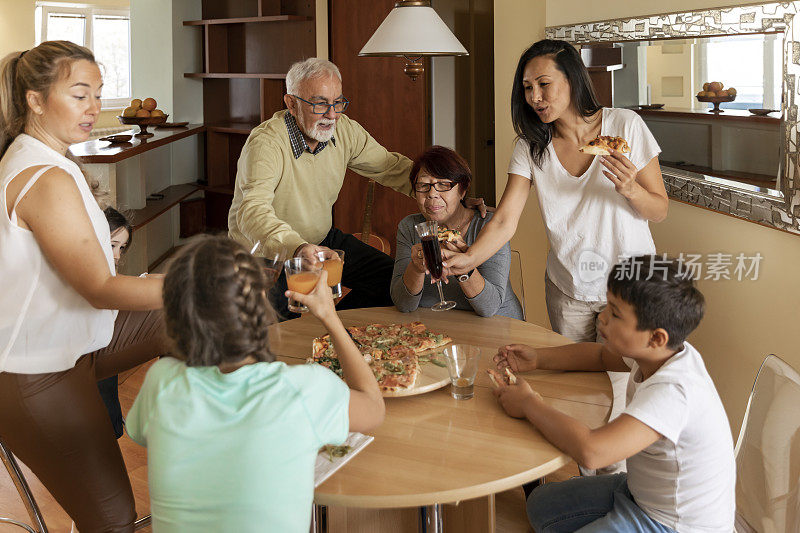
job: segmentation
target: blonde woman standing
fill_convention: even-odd
[[[109,226],[88,182],[76,163],[68,158],[69,145],[87,140],[100,110],[102,76],[90,50],[66,41],[50,41],[25,52],[12,53],[0,61],[0,255],[0,276],[4,281],[0,297],[0,437],[38,477],[84,533],[97,531],[132,532],[135,512],[132,490],[110,422],[97,390],[96,381],[132,367],[155,355],[148,353],[135,357],[98,356],[89,354],[110,344],[117,310],[149,310],[162,308],[162,280],[115,275]]]

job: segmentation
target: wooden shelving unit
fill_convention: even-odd
[[[206,198],[206,224],[213,229],[227,229],[227,216],[231,201],[238,159],[247,137],[252,129],[284,107],[285,75],[292,63],[316,55],[315,14],[317,0],[202,0],[202,20],[183,21],[183,25],[199,28],[203,33],[204,47],[203,72],[184,73],[185,78],[199,79],[203,84],[203,106],[206,131],[206,183],[202,185]]]
[[[314,20],[310,17],[291,15],[278,15],[276,16],[266,16],[246,17],[222,19],[195,20],[193,21],[184,21],[182,25],[189,26],[197,26],[223,24],[259,23],[272,22],[301,21]]]
[[[285,73],[234,73],[212,72],[206,73],[185,73],[183,77],[192,78],[205,78],[210,79],[214,78],[223,79],[241,78],[260,79],[283,80],[287,77]]]
[[[198,186],[191,184],[180,184],[170,186],[156,193],[164,197],[159,199],[147,200],[145,207],[138,209],[132,211],[133,229],[137,230],[167,211],[200,189]]]

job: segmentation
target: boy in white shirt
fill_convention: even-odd
[[[558,347],[537,349],[524,345],[501,346],[494,360],[500,373],[490,370],[499,384],[494,393],[509,416],[528,419],[550,442],[573,457],[579,465],[593,470],[626,459],[628,473],[580,478],[540,486],[528,497],[527,512],[536,533],[568,531],[732,532],[735,509],[735,467],[732,438],[724,408],[698,351],[684,340],[698,325],[704,313],[704,298],[689,278],[681,274],[679,262],[647,256],[636,257],[616,265],[608,276],[608,304],[599,317],[598,330],[606,343],[581,343]],[[523,378],[509,385],[501,378],[506,367],[516,372],[544,369],[583,371],[629,371],[626,408],[618,418],[595,430],[547,405]]]

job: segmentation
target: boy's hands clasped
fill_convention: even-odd
[[[486,370],[495,386],[493,393],[502,407],[508,415],[517,418],[526,418],[525,410],[531,403],[542,399],[524,379],[518,379],[514,374],[518,372],[524,372],[536,369],[537,355],[535,349],[529,346],[520,344],[501,346],[493,359],[497,370],[490,369]]]
[[[522,344],[511,344],[503,346],[498,349],[498,353],[494,356],[493,360],[499,371],[504,372],[506,367],[510,368],[512,372],[527,372],[537,369],[537,353],[535,349],[530,346]]]

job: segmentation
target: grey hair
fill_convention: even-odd
[[[311,57],[299,62],[294,63],[290,68],[286,76],[286,81],[287,93],[291,95],[296,95],[300,85],[305,80],[326,75],[331,76],[336,76],[341,82],[342,78],[339,69],[335,64],[327,60],[315,57]]]

